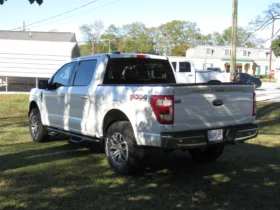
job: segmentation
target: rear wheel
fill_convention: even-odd
[[[193,160],[201,162],[212,162],[219,158],[222,154],[224,149],[224,145],[217,145],[213,146],[205,148],[198,148],[189,150],[190,155],[192,156]]]
[[[33,141],[38,142],[42,142],[46,141],[48,136],[48,132],[45,126],[44,127],[41,121],[41,117],[40,112],[38,108],[35,108],[31,110],[29,118],[29,127],[31,136],[33,140]]]
[[[120,122],[116,122],[111,125],[108,129],[106,135],[105,144],[105,148],[107,159],[111,167],[115,171],[119,174],[126,175],[136,172],[140,165],[140,161],[144,159],[144,148],[137,148],[137,146],[132,127],[130,123],[126,121],[122,121]]]

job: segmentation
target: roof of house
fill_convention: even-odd
[[[0,39],[17,40],[22,40],[39,41],[43,41],[62,42],[77,42],[76,40],[75,33],[67,32],[48,32],[28,31],[12,31],[0,30]]]

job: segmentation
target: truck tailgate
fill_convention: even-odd
[[[198,130],[203,129],[224,127],[227,126],[244,124],[253,122],[256,116],[252,116],[253,110],[253,98],[254,86],[249,84],[243,85],[226,83],[224,84],[214,84],[208,85],[204,84],[200,85],[179,85],[174,86],[174,125],[173,130],[174,132],[179,131]]]

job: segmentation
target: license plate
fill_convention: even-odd
[[[212,130],[208,131],[208,137],[209,141],[218,141],[223,140],[223,129],[219,129],[215,130]]]

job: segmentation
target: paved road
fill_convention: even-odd
[[[264,82],[263,84],[262,82],[262,87],[257,89],[256,90],[257,101],[278,102],[280,102],[280,89],[277,89],[277,84],[275,83]]]

